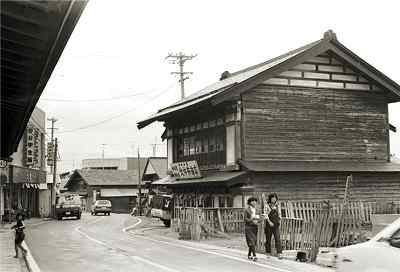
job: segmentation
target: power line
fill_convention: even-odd
[[[184,72],[183,67],[184,69],[184,64],[185,62],[194,58],[198,55],[197,54],[193,55],[185,55],[184,53],[180,52],[178,53],[169,53],[167,57],[164,59],[172,59],[170,63],[179,65],[179,72],[171,72],[171,74],[176,74],[180,76],[180,80],[179,80],[181,88],[181,96],[182,100],[185,96],[184,83],[185,80],[189,79],[189,77],[185,77],[185,75],[194,74],[191,72]]]
[[[84,126],[69,130],[62,131],[58,132],[58,134],[67,133],[69,133],[77,131],[94,127],[101,125],[107,122],[111,121],[129,113],[137,110],[137,107],[130,109],[121,113],[115,115],[103,120]],[[162,95],[167,91],[171,89],[175,84],[176,83],[172,83],[167,89],[163,90],[153,97],[146,102],[142,104],[142,106],[148,104],[148,103],[153,101]]]
[[[109,98],[97,99],[79,100],[67,99],[49,98],[42,98],[40,99],[46,101],[63,102],[71,102],[75,103],[86,102],[102,102],[106,101],[119,100],[127,98],[134,97],[151,93],[152,92],[146,91],[145,92],[141,92],[129,95],[119,96]]]

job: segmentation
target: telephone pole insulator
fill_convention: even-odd
[[[178,64],[179,66],[179,72],[171,72],[171,74],[175,74],[180,76],[179,83],[180,81],[181,91],[181,96],[182,100],[185,96],[184,83],[184,81],[190,78],[186,75],[194,74],[191,72],[184,72],[184,64],[185,62],[194,58],[198,55],[197,54],[193,55],[185,55],[184,53],[180,52],[178,53],[171,53],[164,59],[171,59],[170,63],[173,64]]]

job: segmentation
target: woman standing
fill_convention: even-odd
[[[23,242],[25,237],[24,230],[25,227],[23,222],[23,218],[22,214],[18,213],[16,217],[17,217],[17,220],[16,225],[12,226],[11,229],[15,229],[15,249],[16,255],[13,257],[18,258],[18,248],[20,248],[25,256],[26,252],[27,254],[27,250],[22,246],[22,242]]]
[[[280,233],[279,227],[281,218],[280,211],[278,205],[278,197],[276,193],[272,193],[268,195],[268,199],[266,204],[264,207],[264,217],[266,218],[266,222],[264,231],[265,231],[266,240],[265,247],[267,256],[271,254],[271,244],[272,234],[274,237],[276,250],[278,255],[278,258],[281,259],[282,248],[281,244]]]
[[[247,202],[248,206],[245,211],[245,233],[247,245],[249,249],[248,252],[248,259],[251,260],[256,261],[257,259],[255,249],[257,242],[258,224],[260,220],[260,216],[256,214],[256,205],[258,200],[254,197],[250,197]]]

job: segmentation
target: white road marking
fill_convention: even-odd
[[[26,250],[27,248],[27,253],[25,257],[27,264],[29,267],[29,271],[32,272],[41,272],[41,271],[38,265],[32,255],[28,246],[24,240],[22,243],[22,245]]]
[[[173,272],[180,272],[180,271],[173,269],[157,263],[151,261],[141,257],[133,255],[128,256],[137,261],[139,261],[153,266],[166,271]],[[80,228],[82,226],[75,228],[75,232],[76,231],[87,238],[88,239],[92,241],[108,248],[112,248],[112,246],[106,244],[106,243],[96,239],[83,232]],[[124,233],[125,232],[129,229],[141,223],[142,222],[139,218],[139,222],[138,222],[133,225],[123,229]],[[101,218],[101,219],[93,221],[88,224],[89,225],[93,224],[99,221],[104,218]]]
[[[136,223],[132,225],[122,229],[123,233],[124,232],[130,231],[129,230],[134,228],[138,225],[142,223],[142,220],[139,218],[135,218],[139,221],[137,222]]]
[[[159,243],[162,243],[178,247],[186,248],[189,249],[205,253],[219,256],[246,263],[250,263],[249,262],[248,260],[233,256],[221,253],[210,251],[205,249],[197,248],[186,245],[182,245],[182,244],[164,241],[159,240],[147,237],[136,235],[132,233],[126,231],[132,229],[142,222],[139,218],[139,222],[138,222],[131,226],[129,226],[123,229],[123,231],[128,233],[128,235],[132,236],[139,237],[143,239]],[[252,264],[262,267],[266,268],[273,269],[276,271],[283,272],[296,272],[294,271],[288,270],[268,265],[255,262],[252,262]]]

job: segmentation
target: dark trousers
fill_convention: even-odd
[[[281,243],[280,234],[279,225],[274,225],[272,228],[266,221],[265,234],[266,240],[265,245],[266,253],[271,253],[271,244],[272,234],[274,237],[276,250],[278,254],[281,253],[282,253],[282,247]]]

